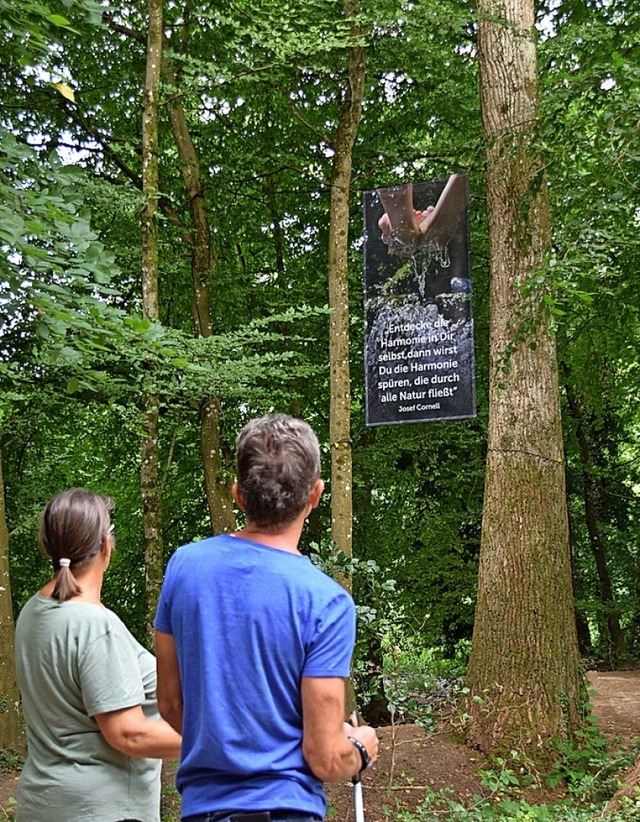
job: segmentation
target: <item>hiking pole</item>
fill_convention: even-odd
[[[363,800],[362,785],[361,778],[359,775],[353,778],[353,783],[354,789],[353,793],[354,799],[354,812],[355,822],[365,822],[364,813]]]
[[[363,798],[361,774],[358,774],[352,778],[353,787],[354,817],[356,822],[365,822],[363,802]],[[357,712],[354,710],[350,716],[350,724],[354,727],[358,726]]]

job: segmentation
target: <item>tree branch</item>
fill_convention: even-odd
[[[293,115],[297,119],[325,142],[329,147],[334,148],[334,141],[323,131],[307,120],[296,107],[293,102],[289,98],[289,105]]]

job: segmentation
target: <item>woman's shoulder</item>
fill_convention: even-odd
[[[110,629],[121,641],[125,642],[140,656],[148,656],[153,658],[155,667],[155,659],[148,649],[143,646],[136,638],[131,631],[119,616],[112,610],[105,608],[104,610],[107,616]]]
[[[133,636],[128,628],[121,618],[112,610],[106,607],[103,608],[105,620],[111,631],[128,639],[134,640]]]
[[[40,592],[36,592],[25,604],[21,611],[20,616],[29,617],[36,619],[40,617],[55,621],[83,622],[90,621],[100,621],[103,617],[104,608],[98,604],[73,600],[61,602],[52,597],[44,595]]]
[[[20,613],[16,627],[16,641],[40,647],[44,647],[53,640],[56,647],[63,647],[79,649],[86,648],[101,637],[107,635],[111,629],[106,609],[97,604],[70,601],[62,603],[57,600],[37,593],[27,602]]]

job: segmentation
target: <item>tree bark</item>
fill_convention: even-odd
[[[0,449],[0,750],[17,748],[22,741],[23,731],[20,707],[20,697],[17,682],[15,663],[14,624],[9,563],[9,537],[6,518],[4,486],[2,466],[2,453]]]
[[[353,147],[359,125],[363,98],[365,73],[364,50],[359,45],[349,48],[348,63],[348,84],[333,145],[335,153],[332,164],[328,270],[329,284],[329,304],[331,309],[329,351],[330,365],[330,435],[331,457],[331,516],[332,536],[337,547],[348,555],[352,555],[352,458],[350,436],[351,393],[350,389],[349,339],[348,241],[349,233],[349,205]],[[355,5],[347,1],[344,5],[346,15],[353,19],[357,10]]]
[[[201,402],[200,406],[201,436],[201,449],[205,482],[205,487],[209,511],[212,533],[229,532],[235,530],[236,525],[231,492],[232,483],[230,474],[228,480],[225,474],[223,462],[223,454],[220,441],[220,403],[217,397],[211,396]]]
[[[144,317],[153,321],[159,318],[158,295],[158,241],[157,230],[158,192],[158,139],[159,99],[163,30],[163,0],[148,0],[148,27],[146,73],[143,102],[142,137],[143,208],[142,213],[142,296]],[[147,611],[146,616],[147,637],[150,643],[153,636],[153,622],[162,579],[163,561],[161,494],[159,471],[159,418],[158,397],[150,391],[144,395],[142,413],[143,436],[140,477],[144,530]]]
[[[208,338],[212,332],[210,310],[210,296],[209,279],[215,263],[215,257],[211,243],[210,227],[205,205],[205,192],[197,152],[192,140],[184,110],[177,95],[172,95],[167,105],[171,127],[181,163],[182,178],[188,195],[192,239],[191,246],[191,265],[193,288],[193,303],[192,308],[196,335]],[[200,403],[201,451],[203,466],[205,491],[209,510],[212,532],[217,533],[236,529],[230,483],[225,480],[220,441],[220,399],[211,395]],[[165,56],[163,63],[163,74],[166,84],[176,89],[176,78],[171,64]]]
[[[484,751],[526,749],[528,756],[543,758],[554,736],[563,738],[579,724],[580,678],[572,590],[556,346],[533,278],[543,264],[549,241],[549,210],[543,162],[532,143],[538,110],[534,7],[532,0],[481,0],[478,38],[483,125],[487,144],[487,192],[489,212],[491,287],[490,353],[491,363],[488,444],[477,603],[468,679],[470,689],[468,742]]]
[[[330,375],[331,517],[332,537],[337,549],[352,556],[352,458],[350,424],[351,405],[349,347],[349,303],[348,270],[349,208],[353,148],[360,121],[364,92],[365,70],[364,49],[358,45],[349,48],[346,93],[333,143],[334,153],[330,183],[331,188],[328,266],[330,318],[329,343]],[[346,683],[346,713],[348,717],[357,706],[353,682],[349,679]],[[344,14],[353,21],[358,10],[356,2],[344,0]],[[351,578],[341,578],[340,582],[351,591]],[[352,35],[358,35],[356,27],[352,24]]]
[[[140,480],[143,515],[146,603],[146,632],[148,641],[152,642],[154,630],[153,624],[162,581],[164,564],[163,555],[162,522],[162,500],[160,486],[159,453],[159,427],[158,396],[147,393],[143,399],[142,420],[143,437],[141,459]]]

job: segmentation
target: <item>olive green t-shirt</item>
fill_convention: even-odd
[[[161,760],[129,758],[112,748],[103,737],[94,718],[96,714],[142,705],[146,716],[157,719],[155,658],[137,642],[117,616],[101,605],[71,601],[64,603],[36,594],[23,608],[16,625],[16,654],[17,672],[27,729],[28,755],[18,784],[16,822],[117,822],[124,819],[159,822]]]

